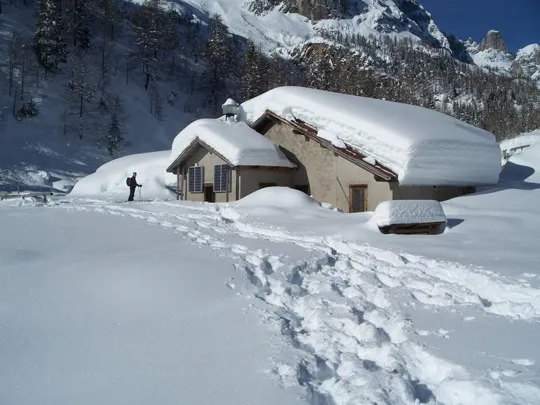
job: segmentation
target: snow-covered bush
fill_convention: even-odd
[[[16,112],[15,116],[16,120],[20,122],[21,121],[26,118],[32,118],[37,116],[38,114],[38,110],[37,106],[33,100],[31,100],[28,102],[23,104],[20,109]]]

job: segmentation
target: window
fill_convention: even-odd
[[[213,188],[214,192],[225,192],[229,191],[229,166],[225,164],[223,165],[214,165],[214,181]]]
[[[193,166],[189,168],[189,192],[202,192],[203,190],[203,167],[201,166]]]
[[[367,211],[367,185],[351,185],[349,188],[349,213],[359,212],[363,212]]]

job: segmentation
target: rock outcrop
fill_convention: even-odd
[[[503,39],[502,34],[498,31],[490,30],[487,35],[480,45],[480,51],[489,50],[487,49],[492,49],[504,52],[509,53],[509,51]]]

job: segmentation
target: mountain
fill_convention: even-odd
[[[540,128],[540,66],[538,44],[525,47],[514,55],[508,52],[501,34],[492,30],[481,43],[463,40],[445,32],[418,0],[92,0],[87,1],[65,0],[66,7],[60,10],[54,1],[13,0],[3,4],[0,15],[0,189],[12,190],[18,187],[66,189],[81,175],[93,171],[107,160],[128,154],[168,149],[174,136],[194,119],[219,115],[221,103],[230,96],[241,102],[279,85],[298,85],[413,104],[436,109],[493,132],[501,139]]]
[[[438,50],[453,56],[456,60],[472,65],[533,80],[540,86],[540,67],[539,56],[530,56],[531,48],[538,47],[537,44],[526,46],[515,54],[510,53],[504,42],[502,33],[495,30],[489,31],[484,40],[478,43],[471,39],[462,40],[451,34],[447,34],[434,20],[431,14],[416,0],[214,0],[208,1],[186,0],[177,3],[186,5],[197,14],[219,14],[232,32],[242,37],[249,38],[267,52],[290,56],[295,54],[307,43],[318,43],[328,38],[328,34],[352,37],[356,35],[394,38],[400,40],[411,39],[427,49]]]
[[[504,73],[509,73],[521,77],[525,77],[537,82],[540,86],[540,44],[531,44],[519,50],[516,54],[512,54],[507,48],[502,35],[499,31],[492,30],[488,32],[487,36],[480,44],[470,39],[466,43],[466,48],[474,63],[478,66],[491,68]]]
[[[316,26],[319,21],[330,19],[349,21],[361,32],[368,33],[393,33],[416,36],[432,46],[450,49],[449,41],[439,29],[428,12],[417,2],[413,0],[333,0],[247,0],[247,9],[260,14],[276,9],[282,12],[299,14],[308,17]]]

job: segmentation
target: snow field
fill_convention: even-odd
[[[247,403],[297,405],[306,404],[305,395],[299,385],[283,390],[271,376],[272,358],[283,363],[295,358],[295,351],[282,343],[279,332],[272,324],[261,324],[256,301],[226,287],[225,283],[231,279],[240,287],[247,282],[245,273],[236,271],[234,258],[225,251],[215,253],[202,246],[193,246],[188,241],[129,217],[105,215],[98,209],[90,211],[43,209],[41,204],[28,204],[14,209],[0,201],[0,228],[9,230],[9,238],[0,237],[0,396],[2,403],[28,405],[37,403],[56,404],[140,405],[157,402],[164,404],[182,403],[231,404]]]
[[[354,404],[368,402],[387,404],[443,403],[447,405],[488,404],[533,404],[540,393],[537,387],[526,382],[513,382],[512,371],[519,375],[518,365],[509,361],[504,367],[507,373],[496,380],[436,355],[415,341],[415,327],[407,313],[417,305],[437,311],[441,309],[471,311],[479,318],[484,314],[515,320],[537,321],[540,316],[540,290],[478,268],[391,252],[330,237],[307,237],[255,222],[253,212],[218,204],[158,203],[127,205],[80,201],[74,204],[61,203],[50,208],[92,211],[135,218],[168,228],[199,245],[220,251],[233,258],[251,281],[256,297],[268,304],[266,316],[280,324],[284,337],[304,354],[296,364],[275,363],[275,371],[285,386],[300,385],[309,390],[317,403]],[[235,234],[251,242],[291,243],[306,249],[306,258],[292,263],[283,256],[276,256],[262,249],[245,248],[237,243],[230,245],[229,236]],[[320,216],[320,208],[303,206]],[[530,359],[520,359],[521,364],[536,364]],[[326,210],[331,218],[339,214]],[[235,285],[235,281],[230,279],[229,288]]]

